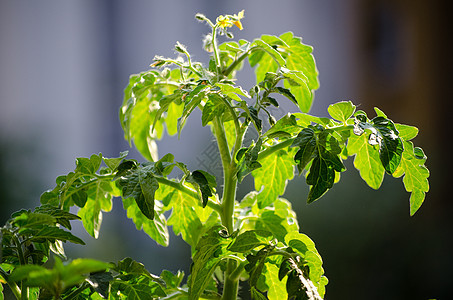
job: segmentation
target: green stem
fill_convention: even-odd
[[[223,125],[218,117],[213,120],[214,126],[214,132],[218,145],[223,167],[224,183],[224,187],[222,199],[222,204],[223,212],[221,215],[222,223],[227,229],[230,235],[233,231],[234,227],[233,215],[237,184],[236,171],[236,165],[231,157]],[[229,275],[236,269],[236,260],[230,258],[227,263],[227,268],[225,272],[225,279],[222,299],[227,300],[232,300],[237,298],[238,287],[239,285],[238,278],[233,278]]]
[[[21,291],[16,283],[11,282],[7,282],[7,283],[10,288],[10,289],[16,298],[17,299],[21,299]]]
[[[242,54],[232,63],[228,66],[228,68],[223,71],[223,75],[228,76],[246,57],[248,57],[251,51],[257,47],[253,47],[251,48]]]
[[[160,177],[155,177],[160,184],[163,184],[171,187],[193,198],[198,199],[198,195],[195,191],[188,188],[183,185],[179,182],[172,181],[166,178]],[[208,201],[207,206],[218,212],[221,216],[223,212],[222,206],[221,208],[220,204],[219,204],[212,201]]]
[[[288,147],[291,146],[291,145],[295,139],[295,137],[293,138],[291,138],[279,143],[272,146],[271,146],[265,150],[261,151],[258,155],[258,161],[262,160],[272,154],[277,151]]]
[[[227,266],[227,269],[225,273],[224,287],[223,291],[222,300],[230,300],[237,299],[238,290],[239,282],[238,278],[234,278],[230,275],[233,274],[236,269],[236,261],[233,259],[229,259]]]
[[[220,58],[218,49],[216,33],[217,25],[212,27],[212,44],[213,48],[214,56],[217,72],[217,74],[219,74],[221,69]]]

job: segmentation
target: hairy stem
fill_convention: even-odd
[[[230,235],[234,229],[233,215],[234,211],[234,206],[236,195],[237,182],[236,173],[236,165],[230,154],[223,124],[218,117],[213,120],[214,126],[214,132],[218,145],[223,167],[224,183],[224,188],[222,198],[222,206],[223,210],[221,215],[222,223],[227,229]],[[227,263],[227,268],[225,272],[225,276],[224,289],[222,299],[226,300],[235,299],[237,298],[238,284],[239,286],[238,279],[230,276],[236,268],[237,262],[233,259],[229,259]]]

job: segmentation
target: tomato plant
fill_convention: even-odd
[[[425,153],[410,141],[418,135],[417,127],[395,123],[377,108],[372,119],[348,100],[328,106],[329,119],[308,115],[319,81],[312,48],[290,32],[278,36],[264,35],[252,41],[242,40],[219,43],[219,36],[232,40],[231,28],[235,26],[242,30],[243,11],[237,14],[220,16],[213,22],[199,13],[195,17],[208,25],[210,32],[204,39],[203,46],[211,54],[208,64],[193,61],[188,49],[178,41],[175,46],[176,58],[156,56],[150,70],[130,76],[119,115],[126,140],[134,144],[146,161],[142,162],[127,158],[127,151],[112,159],[97,153],[88,158],[77,158],[75,170],[57,178],[55,188],[42,193],[39,207],[14,213],[1,231],[2,236],[0,274],[1,287],[7,286],[18,299],[96,299],[100,298],[119,299],[236,299],[240,282],[247,281],[252,299],[323,299],[327,282],[321,258],[312,239],[300,232],[296,214],[289,201],[283,198],[287,183],[297,175],[304,178],[310,188],[307,203],[317,201],[340,180],[340,174],[346,170],[343,161],[354,156],[354,166],[368,185],[376,190],[380,187],[385,174],[403,178],[405,188],[410,194],[410,216],[419,209],[429,188]],[[188,277],[182,271],[175,274],[165,270],[159,275],[149,273],[144,265],[128,257],[114,264],[88,259],[67,260],[63,246],[65,242],[84,244],[82,240],[71,233],[71,222],[80,220],[88,233],[95,238],[99,236],[103,213],[111,210],[113,197],[120,197],[129,218],[152,239],[162,246],[169,246],[169,227],[191,246],[193,262]],[[182,135],[187,120],[195,110],[201,110],[201,126],[209,126],[217,145],[222,167],[222,178],[217,178],[206,169],[190,170],[170,153],[158,158],[156,140],[161,139],[166,131],[168,135]],[[246,90],[237,83],[236,76],[246,61],[255,69],[256,84]],[[237,199],[237,185],[247,176],[253,176],[255,190],[250,191],[243,199]],[[272,108],[278,107],[282,101],[290,101],[295,109],[277,120],[272,114]],[[53,268],[44,265],[49,259],[54,252]],[[254,132],[256,138],[250,141],[245,138],[248,132]],[[172,179],[176,167],[184,175]],[[72,207],[77,207],[77,214],[69,212]],[[222,185],[217,185],[217,179],[224,180]]]

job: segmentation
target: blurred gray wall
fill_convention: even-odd
[[[233,13],[245,9],[244,31],[235,30],[235,38],[252,39],[262,34],[280,34],[290,30],[314,47],[321,83],[311,113],[325,117],[328,104],[341,100],[351,100],[371,113],[372,106],[378,106],[398,121],[420,126],[424,150],[434,155],[430,169],[436,169],[441,152],[437,150],[442,123],[432,121],[433,115],[446,113],[433,107],[440,101],[430,98],[445,96],[433,78],[423,77],[427,70],[440,71],[420,58],[428,53],[420,36],[427,32],[426,40],[441,58],[444,52],[439,45],[439,30],[445,30],[442,23],[442,7],[434,0],[425,8],[420,2],[337,0],[313,1],[280,1],[258,0],[210,1],[206,0],[134,1],[119,0],[101,1],[44,1],[0,0],[0,187],[3,192],[0,213],[2,224],[14,210],[38,205],[40,192],[53,187],[56,176],[73,170],[75,158],[101,152],[110,158],[129,148],[122,135],[117,113],[129,75],[147,69],[154,55],[172,56],[174,43],[178,41],[186,45],[196,60],[207,61],[200,45],[202,35],[207,33],[207,27],[195,21],[194,16],[198,11],[213,19],[220,14]],[[453,267],[449,252],[452,239],[445,240],[451,225],[446,219],[442,190],[443,182],[438,174],[431,177],[436,190],[428,195],[427,202],[416,217],[408,219],[408,197],[399,181],[386,178],[383,191],[372,191],[354,174],[343,175],[344,182],[312,206],[305,206],[304,198],[308,189],[301,178],[290,184],[286,196],[292,200],[299,216],[302,230],[314,239],[325,261],[326,274],[331,281],[327,287],[327,299],[426,299],[445,295],[448,279],[441,266]],[[113,261],[129,255],[145,263],[151,272],[159,273],[162,268],[188,270],[190,263],[187,247],[174,236],[171,240],[172,246],[168,249],[158,246],[141,232],[136,232],[132,223],[127,219],[119,201],[115,201],[113,212],[105,215],[100,240],[95,241],[78,229],[89,247],[71,247],[69,255],[88,256]],[[178,161],[186,162],[191,169],[197,165],[201,154],[211,143],[208,129],[202,128],[196,116],[191,116],[180,141],[173,137],[159,142],[159,154],[172,152]],[[246,76],[240,76],[245,87],[251,87],[252,81]],[[440,58],[433,57],[432,65],[440,66]],[[140,158],[132,148],[130,156]],[[447,76],[437,75],[440,81]]]

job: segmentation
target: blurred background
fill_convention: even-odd
[[[409,194],[405,192],[401,179],[386,177],[381,190],[375,191],[367,187],[353,168],[351,158],[345,163],[350,171],[342,174],[342,181],[321,199],[310,205],[304,204],[308,189],[302,177],[289,183],[285,197],[291,200],[298,215],[302,231],[312,238],[324,260],[325,272],[330,281],[327,287],[326,299],[447,299],[451,289],[453,261],[451,203],[447,185],[449,161],[447,122],[452,93],[452,50],[447,1],[359,0],[290,1],[248,0],[221,1],[205,0],[138,1],[115,0],[43,1],[0,0],[0,224],[4,224],[14,210],[37,207],[41,192],[54,187],[56,177],[75,169],[75,157],[86,157],[99,152],[108,157],[114,157],[130,147],[124,140],[118,117],[118,109],[130,74],[146,70],[155,55],[174,56],[173,46],[177,40],[186,45],[196,60],[205,61],[208,56],[201,48],[201,38],[209,29],[193,19],[197,11],[214,20],[219,14],[233,14],[245,9],[244,31],[234,30],[235,37],[251,40],[263,34],[277,34],[292,31],[306,43],[313,46],[321,81],[311,113],[327,117],[327,105],[342,100],[350,100],[374,117],[373,107],[377,106],[396,122],[417,126],[422,130],[414,142],[427,152],[431,187],[424,204],[414,217],[409,217]],[[179,237],[172,236],[169,248],[158,246],[128,220],[119,199],[115,199],[113,211],[105,215],[99,240],[94,240],[78,225],[74,230],[89,246],[67,248],[69,257],[91,257],[113,262],[130,256],[146,265],[150,272],[160,274],[161,269],[188,271],[191,262],[188,248]],[[190,118],[181,138],[166,138],[158,143],[160,155],[171,152],[192,170],[201,162],[206,162],[206,152],[213,145],[208,129],[204,128],[196,115]],[[248,89],[254,83],[251,71],[246,69],[239,83]],[[252,182],[247,180],[238,193],[245,193]],[[131,148],[131,157],[141,160],[140,156]]]

